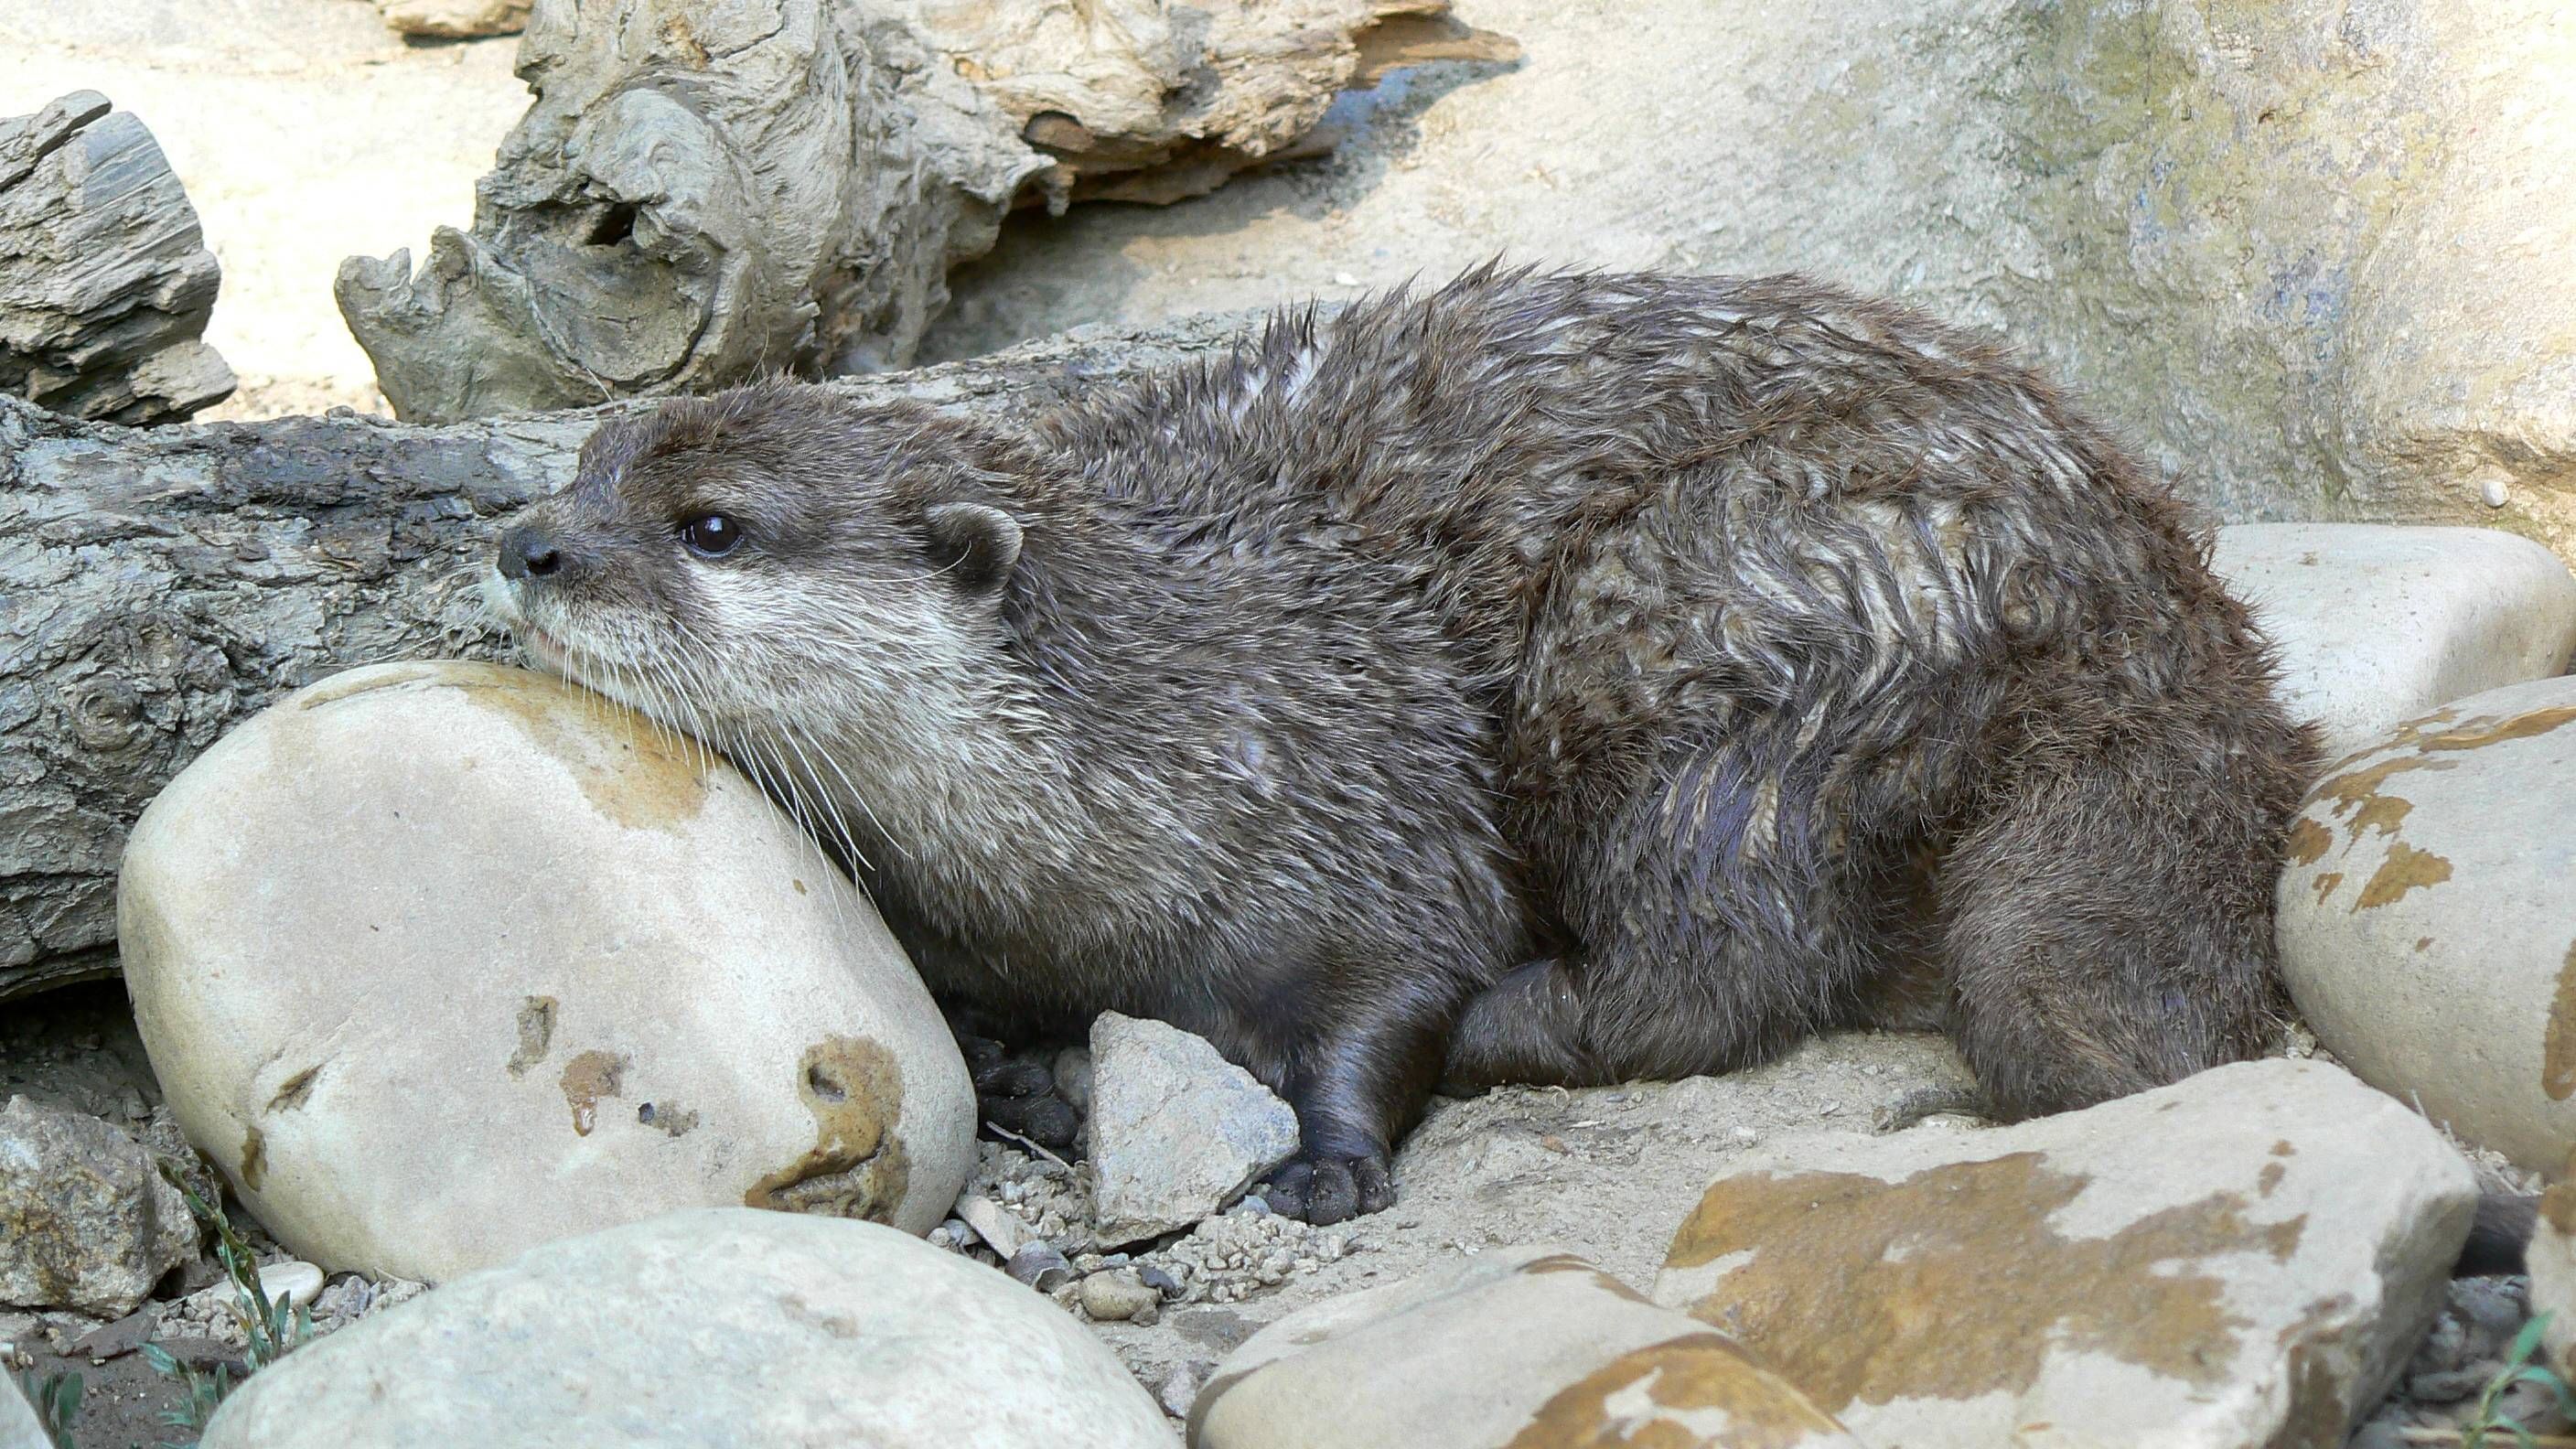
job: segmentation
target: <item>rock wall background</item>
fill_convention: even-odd
[[[2576,207],[2576,21],[2543,0],[2076,0],[2044,5],[1985,0],[1724,7],[1677,1],[1465,0],[1461,18],[1519,39],[1527,58],[1511,72],[1453,86],[1429,69],[1378,99],[1366,132],[1328,163],[1251,178],[1169,211],[1099,207],[1013,225],[991,257],[951,277],[956,301],[925,347],[944,358],[1110,316],[1133,320],[1432,277],[1490,255],[1710,271],[1808,270],[2005,332],[2083,391],[2189,491],[2237,521],[2300,518],[2476,522],[2527,534],[2576,555]]]
[[[926,360],[954,359],[1094,320],[1136,323],[1439,276],[1496,253],[1581,264],[1818,273],[2007,333],[2082,390],[2191,492],[2233,518],[2476,522],[2521,532],[2576,558],[2576,267],[2576,22],[2546,0],[1935,0],[1725,8],[1684,0],[1460,0],[1457,19],[1520,43],[1518,65],[1423,65],[1336,105],[1327,123],[1353,132],[1330,160],[1292,162],[1173,206],[1081,205],[1059,220],[1024,209],[991,256],[952,275],[953,305],[924,341]],[[246,383],[216,416],[255,417],[344,403],[384,408],[329,296],[338,258],[413,243],[470,212],[473,181],[527,101],[510,72],[516,37],[406,46],[362,0],[125,0],[111,10],[0,2],[0,89],[33,105],[73,84],[97,86],[156,127],[229,279],[209,334]]]

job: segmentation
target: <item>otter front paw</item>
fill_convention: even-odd
[[[979,1120],[984,1126],[1030,1140],[1054,1152],[1071,1151],[1079,1135],[1082,1115],[1058,1093],[1044,1053],[1033,1049],[1014,1050],[991,1038],[960,1037],[976,1091]]]
[[[1359,1156],[1325,1153],[1301,1153],[1272,1175],[1262,1194],[1271,1208],[1280,1215],[1323,1227],[1360,1215],[1376,1213],[1394,1205],[1395,1194],[1386,1156],[1382,1152]]]

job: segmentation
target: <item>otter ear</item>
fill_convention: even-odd
[[[1019,555],[1024,532],[1016,519],[999,508],[977,503],[952,502],[933,505],[923,514],[934,564],[963,590],[980,594],[998,588],[1009,575]]]

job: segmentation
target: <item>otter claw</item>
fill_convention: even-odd
[[[1386,1158],[1381,1154],[1353,1157],[1318,1154],[1299,1156],[1273,1175],[1263,1194],[1273,1212],[1317,1226],[1328,1226],[1356,1216],[1380,1212],[1393,1205],[1395,1195]]]

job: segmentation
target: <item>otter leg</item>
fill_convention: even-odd
[[[1509,1082],[1582,1086],[1729,1071],[1757,1063],[1848,1014],[1862,982],[1883,968],[1893,947],[1877,890],[1882,841],[1845,836],[1849,802],[1839,796],[1799,799],[1749,741],[1721,741],[1659,772],[1617,807],[1592,813],[1561,861],[1554,910],[1581,944],[1569,958],[1523,965],[1470,1002],[1452,1042],[1443,1081],[1463,1089]]]
[[[1501,1083],[1577,1085],[1605,1079],[1589,1053],[1576,971],[1568,961],[1553,959],[1524,963],[1470,1000],[1450,1040],[1441,1080],[1442,1089],[1466,1096]]]
[[[1943,868],[1944,943],[1955,987],[1951,1032],[2004,1120],[2082,1107],[2256,1054],[2279,1022],[2282,1004],[2273,961],[2271,895],[2292,781],[2270,777],[2259,749],[2189,748],[2207,733],[2144,721],[2123,739],[2026,762],[1999,805],[1962,836]]]
[[[1283,1093],[1299,1119],[1300,1149],[1290,1162],[1273,1173],[1264,1196],[1275,1212],[1322,1226],[1386,1209],[1396,1200],[1389,1161],[1392,1144],[1422,1116],[1441,1058],[1441,1042],[1456,1010],[1456,992],[1437,979],[1403,980],[1399,975],[1358,982],[1346,976],[1329,988],[1336,1005],[1328,1030],[1295,1050]]]

